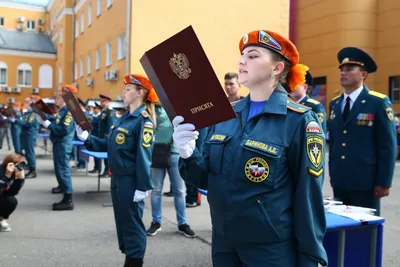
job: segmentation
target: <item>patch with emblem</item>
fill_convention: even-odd
[[[61,118],[57,117],[56,122],[56,124],[59,124],[60,123],[60,119]]]
[[[317,115],[320,121],[320,123],[323,123],[325,118],[324,114],[322,113],[317,113]]]
[[[102,113],[101,115],[101,119],[105,119],[107,116],[107,114],[106,113]]]
[[[144,125],[144,127],[149,128],[154,128],[154,126],[152,122],[145,122]]]
[[[142,137],[143,139],[142,146],[146,147],[150,147],[150,142],[152,141],[153,135],[153,129],[151,128],[144,127],[143,130]]]
[[[316,168],[317,168],[321,165],[323,157],[323,151],[324,141],[322,137],[316,136],[311,136],[307,137],[306,142],[307,155],[310,161],[314,166]]]
[[[69,126],[73,118],[71,115],[67,115],[64,121],[64,125]]]
[[[306,133],[321,133],[321,128],[319,124],[315,121],[311,121],[307,124],[306,129]]]
[[[392,121],[394,118],[393,109],[391,107],[387,107],[389,108],[386,108],[386,112],[387,116],[389,119],[390,120]]]
[[[330,116],[330,120],[333,120],[335,118],[335,114],[333,110],[331,110]]]
[[[125,136],[126,135],[122,133],[118,133],[116,136],[116,143],[120,145],[124,143],[126,138]]]
[[[262,182],[268,178],[270,171],[268,163],[263,159],[258,157],[253,157],[248,160],[245,165],[245,174],[248,180],[252,181],[250,182],[258,183]]]

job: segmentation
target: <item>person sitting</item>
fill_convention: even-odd
[[[18,202],[15,196],[17,195],[24,184],[24,180],[25,176],[24,169],[26,164],[23,160],[22,156],[18,154],[12,154],[5,157],[3,161],[0,165],[0,232],[7,232],[12,230],[10,226],[6,221],[9,217],[15,210],[17,206]]]

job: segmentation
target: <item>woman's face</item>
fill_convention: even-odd
[[[143,91],[144,90],[135,85],[131,84],[127,84],[123,92],[123,100],[126,105],[128,105],[134,103],[137,99],[142,97]]]
[[[254,46],[249,46],[244,49],[241,56],[239,62],[239,83],[249,88],[255,85],[262,83],[268,80],[272,79],[271,74],[276,67],[277,63],[273,61],[272,56],[272,52],[265,48]]]

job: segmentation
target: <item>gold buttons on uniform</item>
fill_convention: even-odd
[[[347,130],[343,130],[343,134],[347,134]]]
[[[344,160],[345,158],[344,154],[343,156],[342,154],[341,159]]]
[[[346,143],[342,143],[342,146],[345,147],[346,147]]]

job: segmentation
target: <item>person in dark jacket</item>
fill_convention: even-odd
[[[17,206],[18,202],[15,196],[17,195],[24,184],[25,173],[23,168],[25,164],[21,155],[17,154],[12,154],[5,157],[3,161],[0,165],[0,232],[6,232],[11,231],[11,227],[6,221],[9,217],[15,210]]]

